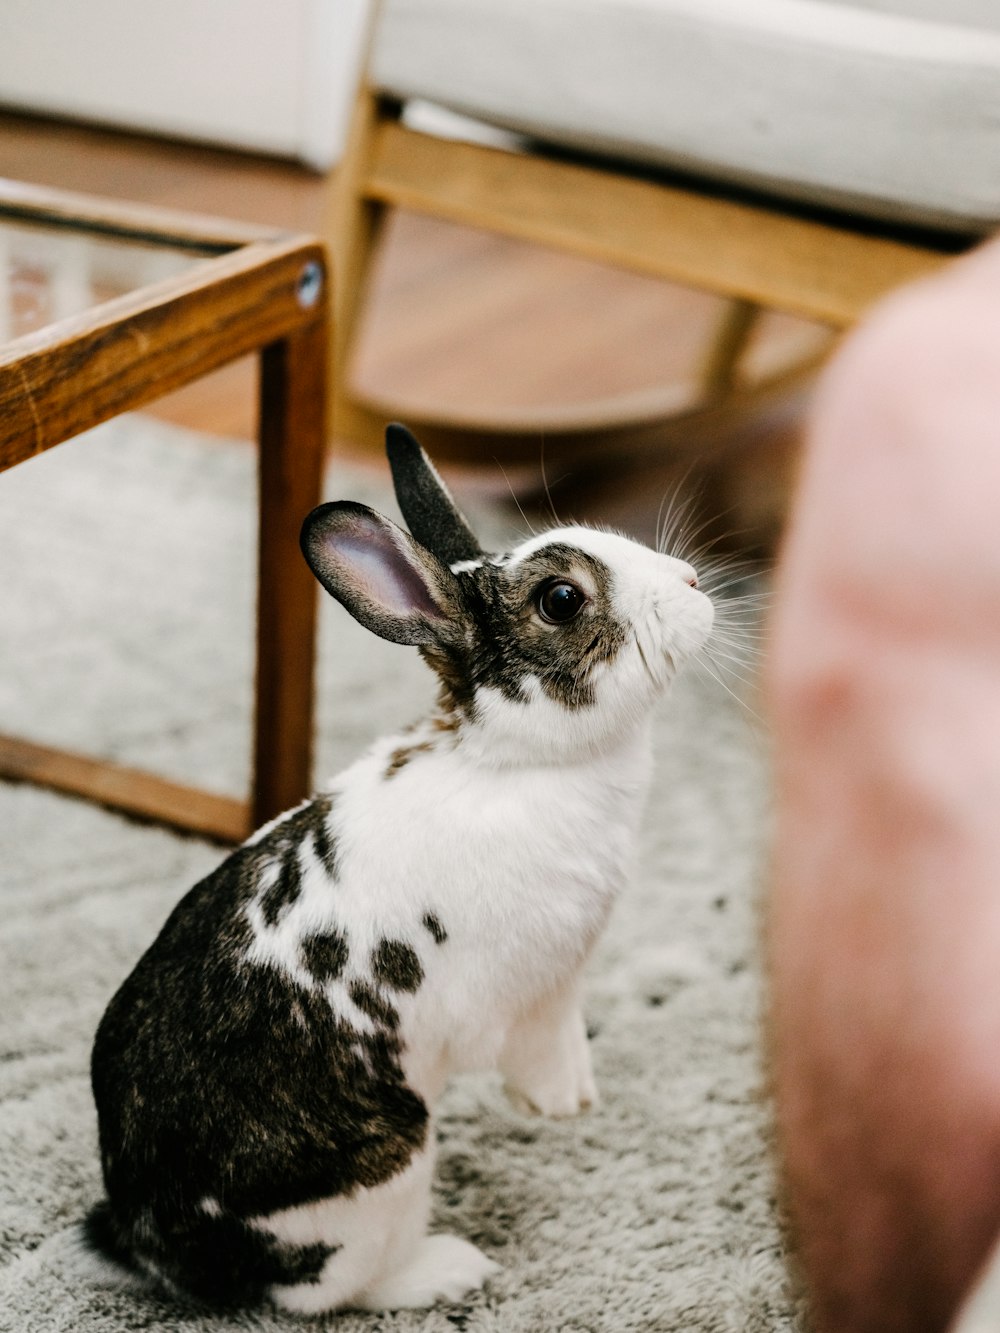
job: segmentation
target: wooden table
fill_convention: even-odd
[[[238,841],[260,823],[299,801],[310,788],[317,587],[297,548],[301,519],[319,501],[325,444],[328,283],[324,248],[314,238],[132,207],[0,181],[0,472],[250,353],[260,358],[258,611],[252,791],[248,801],[234,800],[90,757],[61,751],[9,736],[0,736],[0,777],[34,781],[148,818],[227,841]],[[72,252],[75,264],[51,278],[41,311],[12,286],[2,254],[16,244]],[[87,249],[103,258],[90,272],[79,264]]]

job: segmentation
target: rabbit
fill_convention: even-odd
[[[498,1069],[516,1105],[547,1116],[573,1116],[598,1099],[581,1006],[581,971],[628,873],[651,767],[650,712],[682,664],[708,639],[714,610],[691,565],[609,532],[575,526],[548,531],[499,554],[485,553],[420,445],[402,425],[387,430],[387,448],[398,501],[411,533],[358,502],[323,503],[303,523],[301,549],[318,580],[364,627],[392,642],[415,646],[440,680],[436,708],[409,730],[382,738],[314,797],[260,829],[182,899],[103,1015],[93,1047],[92,1070],[106,1198],[88,1216],[87,1242],[145,1281],[222,1308],[268,1304],[306,1315],[343,1307],[382,1311],[458,1301],[483,1285],[499,1266],[464,1238],[428,1232],[435,1141],[433,1109],[451,1075]]]

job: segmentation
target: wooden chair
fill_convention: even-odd
[[[367,403],[351,389],[351,347],[386,210],[403,208],[491,230],[718,294],[727,302],[690,402],[655,419],[603,419],[585,414],[546,432],[546,451],[581,458],[624,447],[704,449],[733,418],[813,371],[816,353],[750,385],[738,375],[740,360],[763,308],[807,316],[831,328],[831,342],[883,294],[945,262],[1000,217],[1000,186],[992,166],[1000,152],[1000,131],[990,121],[1000,70],[1000,23],[987,0],[967,0],[963,27],[945,21],[949,0],[761,0],[744,7],[727,0],[581,0],[570,6],[545,0],[380,0],[372,22],[370,45],[329,229],[338,273],[332,374],[336,433],[360,442],[379,440],[391,405]],[[537,431],[458,428],[444,419],[412,422],[441,458],[480,447],[515,461],[538,457]],[[502,146],[425,132],[407,121],[416,98],[515,133]],[[629,124],[605,85],[628,78],[632,61],[646,119]],[[956,86],[968,96],[946,101]]]

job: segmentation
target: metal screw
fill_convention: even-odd
[[[323,291],[324,281],[322,266],[316,261],[309,261],[304,266],[297,280],[296,289],[297,300],[302,308],[309,309],[316,305]]]

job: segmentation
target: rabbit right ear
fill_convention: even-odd
[[[481,559],[483,552],[467,521],[425,452],[411,432],[402,424],[392,423],[386,428],[386,447],[398,503],[411,532],[418,541],[448,566],[461,562]]]
[[[457,581],[451,571],[395,524],[364,505],[346,501],[323,504],[309,513],[303,525],[300,542],[305,559],[320,582],[361,624],[386,640],[418,646],[436,642],[457,611],[454,594]]]

